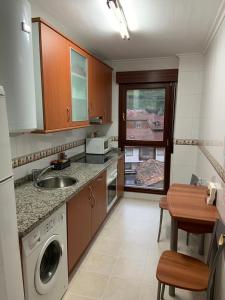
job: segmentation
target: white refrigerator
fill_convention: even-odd
[[[17,224],[14,184],[12,175],[11,156],[8,123],[6,109],[6,99],[3,87],[0,85],[0,300],[24,300],[22,275],[19,248]]]

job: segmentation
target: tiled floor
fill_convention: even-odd
[[[160,243],[156,243],[159,219],[159,210],[157,202],[135,199],[125,199],[124,197],[107,222],[78,270],[70,282],[68,290],[63,299],[64,300],[155,300],[157,291],[157,281],[155,277],[156,268],[160,254],[166,249],[169,249],[170,219],[168,212],[165,212]],[[165,299],[200,300],[205,299],[205,295],[178,290],[176,292],[176,298],[171,298],[168,294],[168,288],[166,288],[165,295]],[[181,233],[179,236],[179,250],[183,252],[187,251],[185,244],[185,234]],[[192,255],[197,253],[197,247],[192,245],[197,243],[192,240],[191,243],[193,248],[189,249]]]

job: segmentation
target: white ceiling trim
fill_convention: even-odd
[[[186,53],[179,53],[175,55],[179,58],[182,57],[191,56],[189,57],[194,56],[198,56],[203,54],[200,52],[192,52],[194,53],[190,52],[191,53],[188,52]]]
[[[164,56],[160,57],[160,56],[158,57],[154,57],[138,58],[122,59],[114,59],[109,61],[112,63],[118,63],[122,62],[120,63],[127,62],[133,62],[146,61],[158,59],[170,59],[176,57],[174,56]]]
[[[225,0],[222,0],[221,4],[220,5],[215,19],[212,26],[206,39],[205,46],[203,50],[203,54],[205,54],[208,49],[210,45],[213,41],[224,20],[225,18]]]

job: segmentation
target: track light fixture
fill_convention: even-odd
[[[129,40],[130,38],[127,22],[122,6],[119,0],[107,0],[107,4],[109,8],[113,13],[115,16],[117,20],[119,25],[119,29],[121,36],[125,41],[125,39]]]

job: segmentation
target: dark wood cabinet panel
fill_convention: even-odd
[[[41,48],[42,85],[43,104],[44,126],[44,130],[54,130],[66,128],[69,126],[68,119],[67,109],[69,105],[70,95],[70,91],[69,87],[70,77],[69,71],[70,69],[69,48],[67,40],[56,32],[41,22],[40,26]]]
[[[118,199],[122,197],[123,197],[124,191],[124,177],[125,167],[125,163],[124,156],[122,156],[118,161],[118,174],[117,187]]]
[[[89,118],[97,117],[101,117],[104,125],[112,121],[111,113],[112,115],[112,69],[103,63],[91,56],[89,58],[89,84],[88,82],[89,90]]]
[[[104,108],[103,123],[106,124],[111,123],[112,121],[112,71],[110,68],[106,67],[105,66],[104,73]]]
[[[91,218],[92,210],[91,206],[90,189],[89,185],[82,190],[73,198],[67,203],[67,232],[68,254],[68,268],[69,274],[86,248],[91,239]]]
[[[103,107],[102,96],[103,98],[102,92],[102,88],[101,88],[103,76],[101,76],[102,74],[101,68],[101,64],[98,60],[91,56],[89,56],[89,66],[88,64],[89,70],[89,79],[88,83],[89,91],[89,116],[90,118],[95,117],[99,117],[97,116],[103,117]]]
[[[106,186],[106,171],[100,175],[92,182],[91,187],[91,192],[93,201],[92,216],[92,235],[94,235],[104,220],[106,216],[107,212],[106,193],[107,193]]]

